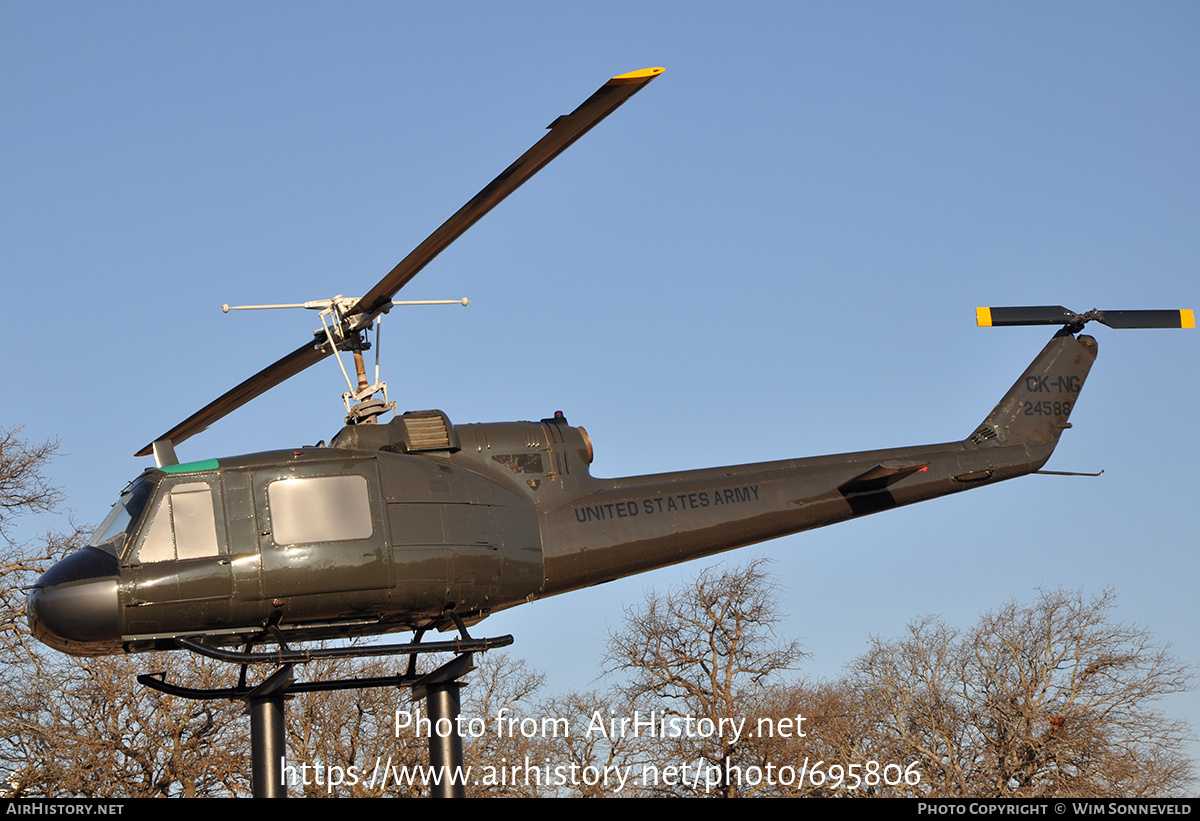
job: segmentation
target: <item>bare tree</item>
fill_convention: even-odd
[[[875,749],[901,763],[917,761],[924,778],[913,793],[960,797],[1109,796],[1162,796],[1188,789],[1193,764],[1183,753],[1191,729],[1151,708],[1160,697],[1187,690],[1191,671],[1141,627],[1113,622],[1114,593],[1110,590],[1091,600],[1078,593],[1045,590],[1032,606],[1012,602],[983,616],[972,630],[961,634],[932,617],[909,624],[907,637],[889,642],[875,639],[869,652],[853,663],[847,686],[855,688],[875,723]]]
[[[705,774],[690,781],[685,778],[660,783],[662,792],[673,794],[707,793],[730,797],[749,794],[756,790],[728,776],[739,767],[754,765],[760,757],[755,754],[757,719],[762,713],[762,705],[778,676],[795,667],[804,655],[798,642],[783,642],[775,632],[782,617],[777,608],[777,584],[767,569],[767,561],[760,559],[730,570],[706,569],[690,584],[662,595],[651,591],[641,606],[626,609],[623,627],[610,635],[606,670],[625,675],[627,701],[643,718],[647,712],[661,719],[655,737],[659,759],[650,766],[693,766]]]
[[[779,683],[771,687],[759,708],[759,715],[774,722],[775,732],[759,732],[755,747],[762,771],[774,764],[776,775],[772,783],[762,783],[755,794],[785,797],[855,797],[881,795],[882,777],[871,778],[871,772],[878,772],[879,756],[869,715],[854,690],[840,683],[797,681]]]
[[[298,694],[286,703],[287,731],[289,793],[309,797],[418,797],[429,793],[419,779],[412,781],[396,778],[395,774],[425,763],[427,740],[413,732],[396,732],[396,712],[411,710],[408,688],[373,687]],[[296,667],[297,679],[315,681],[394,676],[408,664],[406,659],[327,659]]]
[[[462,716],[475,722],[466,734],[464,745],[464,762],[477,777],[467,784],[467,796],[472,797],[536,797],[549,791],[543,783],[544,757],[543,737],[552,737],[557,726],[547,723],[533,700],[543,686],[545,678],[541,672],[529,668],[523,660],[502,651],[475,655],[476,668],[463,690]]]
[[[227,702],[198,702],[171,697],[137,685],[134,677],[156,665],[193,686],[224,686],[229,674],[210,663],[191,656],[167,655],[81,659],[31,657],[25,664],[26,676],[18,687],[10,688],[0,723],[4,730],[8,794],[13,797],[98,797],[214,796],[247,794],[247,748],[240,705]]]
[[[45,470],[58,448],[58,442],[53,440],[34,444],[21,436],[21,428],[0,428],[0,536],[7,540],[10,536],[12,523],[15,518],[26,514],[53,511],[62,500],[61,493],[45,478]]]
[[[646,796],[654,793],[646,789],[640,777],[645,763],[658,761],[660,751],[654,737],[626,732],[612,732],[611,720],[632,716],[635,708],[618,688],[605,692],[596,691],[574,692],[553,696],[538,707],[540,715],[560,720],[570,729],[568,733],[543,733],[540,740],[543,759],[556,770],[554,786],[541,792],[543,796],[597,798]]]
[[[12,540],[12,528],[16,519],[30,514],[53,513],[62,500],[61,493],[46,479],[46,471],[58,448],[56,440],[33,444],[21,436],[21,428],[0,428],[0,547],[4,547],[4,557],[0,564],[0,640],[11,655],[25,640],[25,587],[54,561],[81,545],[84,538],[78,527],[67,533],[49,532],[43,538],[18,544]]]
[[[228,680],[230,673],[209,662],[177,655],[76,659],[48,650],[32,639],[26,622],[24,589],[53,561],[81,546],[84,537],[81,528],[18,545],[11,540],[11,525],[20,515],[54,513],[62,495],[45,478],[57,442],[31,443],[21,437],[19,429],[0,429],[0,535],[8,549],[0,566],[0,635],[6,659],[0,677],[6,696],[0,703],[0,788],[9,797],[204,795],[244,794],[248,785],[240,705],[184,701],[146,689],[135,683],[136,674],[160,669],[193,686],[212,686]]]

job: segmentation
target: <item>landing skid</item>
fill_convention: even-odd
[[[392,645],[292,650],[281,644],[278,651],[253,653],[222,649],[208,645],[198,638],[184,638],[176,639],[177,646],[207,657],[226,662],[241,664],[272,663],[304,663],[320,659],[339,658],[365,658],[407,654],[412,655],[435,653],[460,653],[481,652],[511,645],[515,639],[510,635],[491,638],[473,639],[469,637],[446,641],[427,643],[416,642]]]

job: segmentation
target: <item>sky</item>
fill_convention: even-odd
[[[0,7],[0,274],[10,299],[0,423],[61,444],[51,472],[77,521],[99,522],[126,482],[151,463],[132,452],[253,372],[295,348],[318,326],[315,312],[220,312],[220,305],[306,301],[365,292],[411,249],[610,76],[655,65],[667,71],[492,212],[422,272],[400,299],[470,299],[470,306],[394,310],[383,325],[383,376],[401,409],[442,408],[455,423],[544,418],[559,409],[592,435],[595,476],[609,477],[962,439],[975,428],[1051,335],[1051,328],[976,329],[975,306],[1060,304],[1072,309],[1200,308],[1200,55],[1200,7],[1186,3],[400,3],[7,3]],[[487,619],[475,634],[516,636],[513,652],[547,674],[547,693],[596,686],[607,636],[650,589],[667,590],[715,563],[769,557],[781,580],[785,630],[811,653],[799,674],[831,678],[866,649],[869,636],[899,637],[907,622],[931,613],[962,629],[1009,600],[1034,602],[1038,588],[1117,592],[1116,620],[1141,624],[1190,664],[1200,663],[1194,596],[1198,573],[1194,416],[1200,336],[1194,331],[1116,331],[1094,325],[1101,353],[1049,469],[1105,472],[1101,478],[1029,477],[523,606]],[[179,446],[182,461],[327,441],[341,424],[343,376],[329,359]],[[1161,707],[1200,728],[1200,694],[1169,697]],[[30,538],[48,522],[25,521]]]

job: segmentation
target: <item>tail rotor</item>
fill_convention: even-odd
[[[1097,321],[1114,329],[1149,328],[1165,329],[1172,328],[1195,328],[1194,312],[1190,309],[1178,310],[1141,310],[1103,311],[1094,309],[1084,313],[1077,313],[1060,306],[1030,306],[1026,307],[981,307],[976,309],[977,325],[981,327],[1027,325],[1061,325],[1070,333],[1078,333],[1088,322]]]

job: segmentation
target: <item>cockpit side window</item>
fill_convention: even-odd
[[[209,483],[201,481],[177,484],[161,497],[145,530],[138,552],[137,560],[143,563],[215,557],[220,553],[213,489]]]

